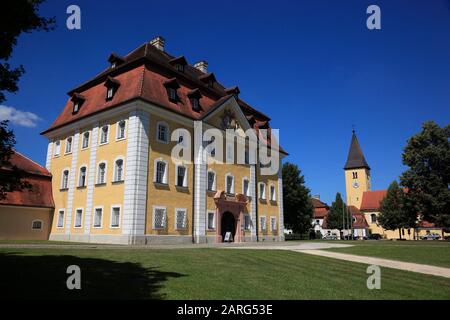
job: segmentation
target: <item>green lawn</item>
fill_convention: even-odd
[[[383,258],[397,260],[401,261],[418,263],[446,267],[450,268],[450,242],[438,241],[353,241],[349,242],[341,242],[343,243],[355,245],[353,247],[328,249],[326,250],[337,252]]]
[[[2,271],[0,275],[0,298],[113,298],[124,299],[133,298],[174,299],[450,299],[450,279],[382,268],[381,290],[368,290],[366,286],[366,265],[286,251],[268,250],[196,249],[149,250],[145,249],[97,249],[89,250],[56,248],[50,249],[34,249],[2,248],[0,252],[0,263]],[[67,291],[65,284],[67,277],[66,268],[73,264],[80,266],[82,273],[82,291]]]

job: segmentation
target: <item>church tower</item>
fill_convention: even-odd
[[[346,192],[347,205],[352,205],[360,209],[363,192],[371,189],[370,174],[370,168],[363,154],[354,130],[352,132],[352,137],[349,151],[346,163],[344,167],[345,172]]]

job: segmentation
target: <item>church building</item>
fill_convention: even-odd
[[[50,235],[51,240],[128,244],[172,243],[197,243],[231,241],[276,241],[284,239],[281,162],[286,153],[271,134],[264,136],[263,131],[271,133],[270,118],[241,99],[239,87],[225,87],[216,79],[216,75],[208,71],[208,65],[204,60],[190,65],[185,56],[174,56],[166,52],[164,38],[157,37],[123,56],[113,53],[105,61],[110,65],[97,75],[68,92],[69,97],[63,109],[52,125],[42,133],[48,140],[46,167],[53,177],[52,185],[55,210]],[[269,174],[265,173],[267,164],[260,159],[261,144],[270,147],[271,155],[279,153],[276,163],[277,170]],[[207,142],[201,138],[207,129],[223,135],[232,129],[234,145],[213,135]],[[253,132],[258,140],[257,151],[251,148],[245,132]],[[173,151],[184,146],[182,158],[173,158]],[[216,153],[226,154],[226,161],[216,160]],[[240,149],[244,151],[239,162]],[[185,160],[186,154],[193,161]]]

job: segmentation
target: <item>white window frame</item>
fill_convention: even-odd
[[[82,140],[81,149],[82,150],[88,149],[90,144],[91,133],[90,131],[87,131],[83,132],[82,136]],[[87,139],[87,146],[84,146],[86,141]],[[88,138],[86,139],[86,138],[85,135],[88,134]]]
[[[232,173],[227,173],[225,176],[225,192],[228,194],[235,194],[235,179],[234,175],[230,174]],[[227,183],[228,177],[231,177],[233,180],[230,192],[228,192],[228,185]]]
[[[44,224],[43,220],[39,219],[36,219],[32,220],[31,226],[31,230],[34,231],[42,231],[43,229]],[[40,222],[40,228],[34,228],[34,223],[36,222]]]
[[[79,229],[83,228],[83,220],[84,220],[83,218],[84,214],[83,216],[84,211],[83,208],[76,208],[74,214],[75,212],[74,216],[74,220],[73,223],[74,229]],[[81,211],[81,213],[80,226],[76,226],[76,220],[78,211]]]
[[[277,231],[277,217],[275,216],[270,216],[270,231],[272,232]],[[274,219],[274,224],[273,222]]]
[[[119,204],[113,204],[115,205],[111,205],[110,216],[110,228],[113,229],[118,229],[121,227],[122,211],[122,206]],[[113,223],[113,217],[114,209],[118,209],[117,208],[119,209],[119,219],[118,224],[117,226],[113,226],[112,221]]]
[[[260,230],[264,232],[267,231],[267,217],[265,215],[261,215],[263,216],[260,216]],[[264,219],[264,224],[263,222]],[[264,229],[263,227],[264,225]]]
[[[110,125],[108,124],[100,127],[99,144],[100,145],[105,145],[109,143],[110,127]],[[103,128],[105,128],[106,126],[107,130],[106,141],[104,142],[102,142],[103,132]]]
[[[174,223],[174,230],[187,230],[187,209],[185,208],[175,208],[174,215],[175,220]],[[178,219],[177,214],[178,216],[178,211],[183,211],[184,213],[184,220],[183,227],[179,228],[177,225],[177,221]]]
[[[153,179],[154,183],[162,184],[163,185],[167,185],[168,183],[168,162],[161,158],[159,158],[154,160],[154,177]],[[157,182],[157,166],[158,162],[162,162],[165,163],[165,171],[163,177],[163,181],[161,182]]]
[[[216,212],[213,210],[209,210],[208,209],[206,218],[207,226],[206,226],[208,231],[215,231],[216,229]],[[212,222],[213,229],[209,228],[209,216],[211,213],[213,217]]]
[[[170,133],[169,126],[165,121],[158,121],[156,125],[156,140],[161,143],[168,144],[169,142]],[[159,137],[159,130],[160,126],[164,126],[166,129],[166,140],[161,140]]]
[[[216,183],[217,179],[217,175],[215,171],[213,170],[208,170],[207,172],[207,189],[209,189],[206,191],[216,191],[217,189]],[[210,189],[208,188],[209,186],[209,173],[212,173],[214,176],[213,180],[212,189]]]
[[[61,173],[60,190],[65,190],[69,189],[70,169],[71,168],[64,168]],[[68,172],[67,177],[67,184],[68,185],[64,186],[64,172],[66,171]]]
[[[65,153],[64,153],[65,155],[70,154],[71,154],[74,146],[73,145],[73,136],[70,136],[66,138],[65,143]],[[70,146],[70,149],[67,148]],[[70,140],[70,145],[69,143]]]
[[[118,156],[114,161],[114,167],[112,181],[115,182],[123,182],[125,179],[125,161],[123,156]],[[121,160],[122,162],[122,179],[120,180],[117,179],[117,171],[118,167],[117,165],[117,161],[118,161]]]
[[[107,100],[111,100],[113,98],[114,94],[114,86],[111,85],[107,87],[107,91],[106,98]]]
[[[107,183],[107,172],[108,166],[106,161],[104,160],[100,160],[97,165],[96,180],[96,185],[102,185]],[[100,166],[101,164],[105,164],[105,168],[104,181],[102,182],[99,181],[100,175]]]
[[[88,168],[86,164],[83,164],[79,167],[78,172],[78,181],[77,186],[78,188],[82,188],[87,187],[88,175]],[[84,168],[86,169],[85,176],[85,184],[83,185],[81,185],[81,169]]]
[[[56,228],[59,229],[64,229],[65,217],[65,210],[66,212],[65,208],[62,208],[58,210],[58,215],[56,223]],[[61,212],[62,214],[62,225],[59,225],[60,219],[59,219]]]
[[[245,215],[244,213],[244,230],[247,231],[251,230],[252,226],[252,222],[250,214],[246,213]],[[248,227],[245,222],[246,220],[247,217],[249,224],[248,222]]]
[[[104,206],[97,206],[94,208],[92,224],[92,228],[96,229],[100,229],[103,228],[104,214]],[[100,226],[95,226],[95,220],[96,214],[98,209],[101,209],[101,213]]]
[[[155,230],[167,230],[167,224],[168,226],[167,219],[167,207],[163,206],[153,206],[152,215],[152,229]],[[164,218],[165,220],[164,227],[158,227],[158,229],[155,225],[155,216],[156,210],[164,210],[165,218]]]
[[[276,194],[276,188],[274,184],[270,184],[269,187],[269,193],[270,201],[275,202],[277,201]],[[273,192],[272,194],[272,190],[273,188]]]
[[[251,196],[250,195],[250,180],[246,177],[245,176],[242,180],[242,194],[246,196],[247,197]],[[245,183],[246,180],[248,184],[247,187],[247,192],[245,192],[245,187],[244,189]]]
[[[175,169],[175,186],[183,188],[187,188],[188,186],[188,167],[184,164],[176,164]],[[178,168],[180,167],[184,167],[185,171],[185,174],[183,179],[183,183],[180,187],[180,185],[178,185]]]
[[[259,182],[258,185],[258,195],[260,200],[266,200],[266,184],[263,182]],[[263,186],[263,192],[261,192],[261,186]]]
[[[127,121],[124,119],[117,121],[116,126],[116,141],[118,141],[125,140],[127,135]],[[124,135],[123,137],[119,137],[120,129],[120,123],[123,122],[124,124]]]
[[[54,157],[58,157],[60,156],[61,148],[61,140],[58,140],[54,142]]]

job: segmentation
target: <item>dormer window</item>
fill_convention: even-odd
[[[210,73],[199,76],[199,80],[200,80],[206,84],[207,84],[207,86],[212,88],[214,85],[214,84],[216,81],[215,75],[213,73]]]
[[[74,93],[71,98],[73,105],[73,111],[72,109],[73,114],[78,113],[79,109],[80,111],[81,106],[85,100],[85,97],[77,93]]]
[[[186,65],[187,65],[187,60],[183,57],[185,56],[179,56],[181,57],[174,58],[169,61],[170,64],[179,72],[183,73]]]
[[[167,80],[164,82],[164,86],[166,87],[168,98],[171,102],[175,102],[175,103],[179,100],[178,98],[177,89],[181,87],[175,77],[171,79]]]
[[[184,72],[184,66],[180,64],[176,64],[175,66],[176,70],[180,72]]]
[[[106,94],[106,100],[108,101],[112,100],[114,96],[117,91],[118,87],[120,86],[120,82],[114,78],[108,77],[106,81],[105,80]]]
[[[177,91],[173,88],[168,88],[169,95],[169,99],[174,101],[177,100]]]
[[[200,102],[201,94],[199,90],[200,89],[195,89],[187,93],[190,100],[192,108],[195,111],[200,111],[201,109]]]
[[[114,53],[112,53],[108,59],[108,62],[110,62],[110,67],[111,69],[116,67],[124,62],[124,59],[116,54]]]

